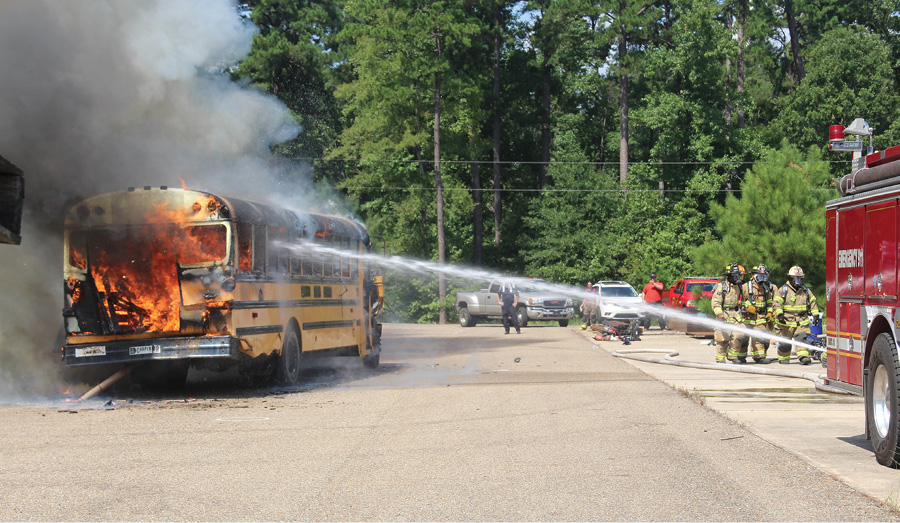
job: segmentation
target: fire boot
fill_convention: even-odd
[[[800,357],[799,360],[802,365],[808,365],[812,362],[811,361],[810,357],[806,356],[802,356],[804,357]]]
[[[769,359],[764,357],[755,357],[753,358],[756,364],[768,364],[772,362],[773,361]]]

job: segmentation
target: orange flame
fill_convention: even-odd
[[[201,218],[196,214],[205,210],[212,216],[222,205],[213,197],[201,197],[188,209],[169,209],[167,203],[157,206],[145,218],[148,226],[118,232],[91,246],[91,273],[109,321],[118,332],[176,332],[180,330],[181,292],[178,277],[178,264],[193,264],[218,260],[225,257],[225,228],[220,225],[184,225],[191,219]]]

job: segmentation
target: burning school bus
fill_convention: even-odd
[[[268,374],[274,371],[279,382],[292,385],[300,379],[300,356],[313,351],[359,356],[368,368],[379,366],[381,326],[375,320],[383,305],[382,279],[352,253],[371,251],[371,242],[364,226],[340,217],[300,213],[193,190],[147,187],[95,196],[75,205],[66,215],[64,275],[65,292],[63,312],[66,342],[62,349],[65,365],[72,367],[141,363],[138,381],[173,384],[184,383],[190,366],[221,371],[236,364],[246,374]],[[349,255],[317,255],[291,246],[308,241]]]

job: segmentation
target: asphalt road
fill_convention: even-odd
[[[872,521],[899,520],[900,514],[750,432],[737,423],[594,345],[573,327],[528,326],[521,335],[505,335],[498,324],[474,327],[385,324],[381,368],[366,371],[358,360],[312,362],[299,390],[252,387],[225,378],[191,383],[182,393],[153,396],[125,389],[82,406],[55,400],[0,407],[0,520],[149,520],[415,520]]]

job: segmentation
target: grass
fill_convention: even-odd
[[[680,387],[676,390],[685,397],[691,399],[699,404],[699,405],[704,406],[705,404],[705,399],[699,391],[695,389],[693,390],[689,390],[684,387]]]

